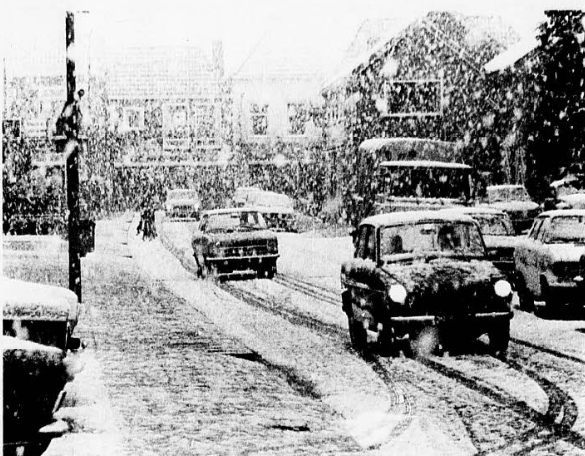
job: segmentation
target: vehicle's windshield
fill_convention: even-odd
[[[236,211],[227,213],[213,214],[206,217],[202,224],[203,230],[207,232],[225,232],[244,231],[261,230],[266,229],[266,224],[261,214],[254,211]]]
[[[433,198],[468,199],[470,195],[469,174],[469,168],[456,168],[424,166],[418,167],[393,165],[391,166],[381,166],[378,178],[378,194],[394,197]]]
[[[409,253],[423,255],[437,253],[441,255],[459,254],[468,255],[476,255],[483,256],[485,251],[480,232],[475,224],[462,222],[442,222],[428,222],[385,227],[380,230],[380,258],[384,261],[389,260],[393,255]]]
[[[552,218],[547,243],[559,243],[564,242],[585,243],[585,216],[565,216],[559,216]]]
[[[169,199],[197,199],[197,191],[195,190],[171,190],[173,191],[169,191],[168,196]]]
[[[503,215],[495,215],[473,214],[472,217],[479,223],[481,231],[483,235],[502,236],[513,236],[513,229],[510,220]]]
[[[497,202],[520,201],[531,201],[531,200],[525,188],[523,187],[502,187],[498,188],[488,188],[487,190],[489,202]]]

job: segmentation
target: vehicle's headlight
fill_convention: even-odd
[[[509,296],[512,291],[512,288],[509,282],[505,280],[498,280],[494,285],[495,294],[501,297],[505,297]]]
[[[405,288],[400,284],[395,284],[390,287],[388,294],[391,300],[395,302],[400,304],[404,304],[405,301],[407,296],[407,292]]]

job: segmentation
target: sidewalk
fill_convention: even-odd
[[[70,422],[73,432],[52,442],[46,454],[51,456],[64,455],[246,454],[331,454],[360,453],[356,443],[335,427],[337,416],[320,401],[303,395],[288,384],[285,377],[254,359],[254,354],[237,340],[228,338],[196,311],[189,302],[172,294],[160,283],[150,280],[132,259],[133,228],[128,234],[129,220],[99,222],[96,228],[96,251],[82,259],[83,312],[76,333],[89,344],[83,355],[87,366],[71,385],[62,417]],[[4,250],[4,267],[6,275],[67,286],[67,250],[65,242],[59,248],[43,249],[43,242],[34,242],[33,254]],[[182,270],[168,272],[177,275],[176,280],[194,280]]]

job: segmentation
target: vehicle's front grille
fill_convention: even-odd
[[[436,291],[429,290],[425,293],[414,297],[412,303],[412,308],[416,314],[424,314],[446,316],[460,316],[484,312],[488,312],[502,310],[500,300],[495,294],[493,286],[490,282],[468,285],[457,289],[452,282],[447,281],[439,286]]]
[[[222,256],[227,257],[236,256],[252,256],[265,255],[269,253],[267,244],[254,244],[250,245],[245,245],[233,246],[225,247],[221,248]]]

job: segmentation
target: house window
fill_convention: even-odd
[[[252,134],[255,135],[267,135],[268,120],[267,116],[268,110],[268,105],[251,104],[251,112]]]
[[[144,108],[140,107],[127,107],[123,109],[123,129],[127,131],[133,131],[142,130],[144,127]]]
[[[6,119],[2,121],[2,133],[4,137],[10,140],[13,139],[19,139],[21,136],[21,119]]]
[[[182,103],[180,104],[167,104],[163,106],[163,149],[188,149],[191,135],[191,129],[189,123],[189,106]]]
[[[442,80],[438,79],[419,79],[415,80],[392,80],[385,83],[384,90],[384,97],[387,102],[387,111],[383,115],[394,117],[425,116],[435,116],[442,115]]]
[[[294,103],[289,103],[287,106],[288,117],[289,123],[289,129],[288,133],[291,135],[304,135],[306,130],[306,124],[308,116],[306,105]]]
[[[197,144],[200,145],[210,145],[216,143],[219,132],[218,124],[219,124],[218,110],[215,105],[209,104],[202,104],[195,107],[194,132]]]

